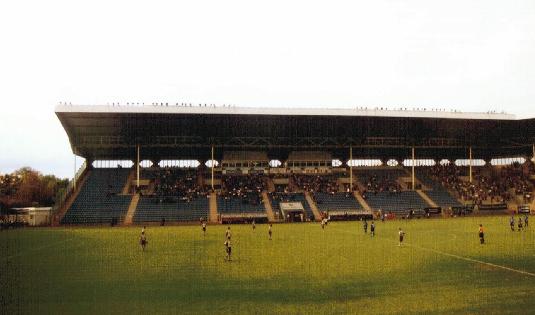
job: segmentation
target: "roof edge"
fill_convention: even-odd
[[[342,116],[355,117],[359,116],[380,117],[419,118],[466,119],[493,120],[519,120],[516,115],[504,113],[493,113],[471,112],[423,110],[394,110],[374,108],[292,108],[273,107],[271,108],[259,107],[213,106],[206,105],[204,106],[188,106],[170,105],[168,106],[156,105],[67,105],[60,104],[55,107],[56,114],[63,113],[90,113],[131,114],[211,114],[234,115],[261,115],[284,116]]]

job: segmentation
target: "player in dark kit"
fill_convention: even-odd
[[[230,240],[231,238],[231,234],[230,227],[229,225],[226,231],[226,239]]]
[[[511,231],[514,231],[515,229],[515,223],[514,216],[511,216],[510,221],[510,225]]]
[[[375,235],[375,225],[373,220],[370,226],[371,237],[374,237]]]
[[[365,219],[363,225],[363,226],[365,234],[367,233],[368,225],[367,221]]]
[[[483,224],[480,224],[478,234],[479,232],[480,244],[484,244],[484,231],[482,225]]]
[[[523,221],[521,217],[519,217],[518,220],[518,230],[519,232],[522,231],[523,227]]]
[[[140,238],[140,244],[142,248],[143,252],[144,251],[146,246],[148,242],[146,237],[144,229],[143,230],[141,233]]]
[[[205,236],[206,232],[206,221],[205,223],[203,220],[202,225],[203,236]]]
[[[231,243],[230,239],[227,239],[224,243],[227,256],[227,260],[230,261],[231,259],[231,249],[232,251]]]
[[[524,222],[525,224],[524,225],[526,229],[528,226],[528,214],[526,214],[524,218]]]

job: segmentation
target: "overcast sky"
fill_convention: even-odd
[[[241,106],[344,107],[366,106],[452,108],[468,111],[504,110],[522,117],[535,117],[535,1],[428,1],[287,1],[123,1],[0,1],[0,174],[25,166],[30,166],[42,172],[72,177],[74,161],[67,137],[54,113],[54,106],[61,101],[84,104],[115,102],[148,102],[157,101],[228,104]]]

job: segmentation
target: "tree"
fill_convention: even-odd
[[[64,190],[69,183],[69,179],[60,179],[53,175],[43,175],[39,172],[28,167],[24,167],[10,174],[0,175],[0,205],[6,208],[13,207],[42,206],[52,206],[55,201],[55,197],[60,190]]]

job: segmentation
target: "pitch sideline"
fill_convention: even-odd
[[[425,251],[429,251],[446,256],[447,256],[470,262],[481,264],[497,268],[514,272],[533,277],[535,277],[535,273],[528,272],[523,270],[516,269],[508,267],[487,262],[467,257],[457,255],[437,250],[419,246],[410,244],[411,243],[404,243],[408,246]],[[337,231],[346,233],[355,234],[350,231],[342,230],[335,230]]]
[[[457,255],[449,253],[434,249],[427,248],[415,245],[408,243],[407,245],[421,250],[434,252],[435,253],[467,261],[481,264],[510,271],[530,276],[535,277],[535,274],[522,270],[512,268],[487,262],[467,257]]]

